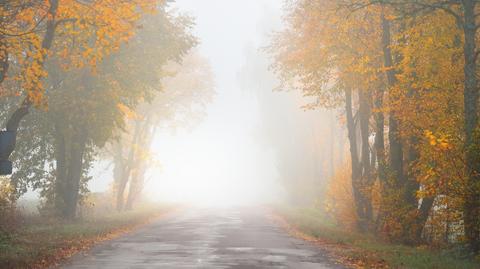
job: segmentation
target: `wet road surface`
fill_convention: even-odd
[[[174,213],[170,216],[146,226],[132,233],[110,241],[99,244],[86,253],[75,256],[61,268],[68,269],[94,268],[111,269],[130,268],[134,269],[153,268],[198,268],[215,269],[219,268],[244,269],[271,268],[316,269],[332,269],[343,268],[329,261],[325,254],[319,249],[307,242],[288,236],[284,230],[270,221],[265,211],[257,208],[211,209],[195,209],[191,208]]]

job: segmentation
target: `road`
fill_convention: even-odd
[[[153,268],[200,268],[215,269],[219,268],[244,269],[273,268],[314,269],[336,269],[341,267],[331,262],[322,251],[309,243],[289,236],[284,230],[269,220],[265,210],[254,208],[212,209],[191,209],[181,210],[166,218],[145,226],[135,232],[113,240],[101,243],[86,253],[77,255],[61,268],[67,269],[96,268],[109,269],[130,268],[134,269]]]

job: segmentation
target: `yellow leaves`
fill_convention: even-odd
[[[156,9],[157,5],[162,0],[133,0],[129,1],[111,0],[101,0],[84,3],[73,0],[61,0],[55,15],[48,13],[50,2],[46,1],[39,1],[39,3],[11,9],[0,7],[0,13],[12,18],[11,22],[1,22],[2,31],[10,35],[2,40],[0,47],[1,58],[6,57],[6,51],[11,59],[18,64],[19,68],[8,77],[12,80],[20,82],[25,93],[37,106],[42,102],[44,91],[41,81],[48,75],[43,66],[47,57],[54,53],[62,59],[60,66],[65,69],[91,67],[94,71],[99,62],[106,56],[119,48],[122,43],[126,42],[134,35],[137,23],[145,13]],[[57,24],[53,47],[48,50],[41,47],[45,32],[43,24],[38,25],[39,18],[45,18],[45,20],[54,20]]]
[[[382,79],[378,74],[382,63],[382,57],[379,8],[372,6],[355,12],[351,12],[334,1],[321,0],[314,3],[304,0],[299,0],[292,4],[286,19],[288,24],[286,30],[277,35],[270,49],[274,56],[274,69],[283,80],[283,87],[298,88],[303,91],[304,95],[318,97],[320,101],[318,105],[331,106],[337,103],[338,94],[332,94],[331,85],[337,81],[341,84],[358,89],[369,89],[378,88]]]
[[[94,50],[92,49],[94,48],[87,48],[82,52],[82,56],[85,58],[90,58]]]
[[[451,149],[451,145],[450,145],[448,137],[445,135],[435,136],[431,131],[427,130],[426,130],[424,134],[428,141],[430,145],[435,147],[440,150],[446,150]]]
[[[61,56],[70,56],[68,59],[73,66],[80,68],[87,66],[95,68],[100,61],[106,56],[112,52],[118,50],[121,44],[126,42],[134,35],[137,22],[141,19],[142,12],[147,6],[154,8],[158,2],[154,0],[142,1],[138,0],[130,1],[103,0],[99,1],[95,1],[90,5],[79,4],[77,1],[66,1],[59,7],[58,18],[68,22],[61,24],[58,30],[68,37],[72,38],[71,42],[65,42],[57,44],[63,47],[61,51]],[[76,46],[71,46],[72,41]]]
[[[461,89],[463,76],[462,69],[461,44],[454,40],[458,38],[459,31],[452,19],[441,12],[437,12],[430,15],[418,18],[401,32],[394,36],[397,42],[394,48],[395,53],[402,55],[401,60],[397,65],[397,86],[389,90],[389,104],[396,113],[402,124],[402,137],[407,140],[413,137],[420,138],[411,145],[418,154],[418,158],[412,168],[417,179],[421,184],[422,188],[416,195],[421,198],[430,197],[448,192],[450,196],[454,197],[462,191],[464,179],[464,155],[462,147],[463,138],[457,134],[463,126],[463,97]]]
[[[437,197],[440,195],[449,201],[452,211],[462,205],[462,193],[464,192],[465,182],[464,155],[462,151],[462,142],[454,140],[454,137],[443,132],[427,130],[424,133],[424,139],[418,146],[419,158],[414,166],[414,170],[417,175],[417,181],[421,184],[421,188],[417,193],[417,198]],[[442,201],[436,200],[436,203],[443,204]]]
[[[431,131],[427,130],[426,132],[425,130],[425,137],[430,141],[430,145],[432,145],[432,146],[436,145],[436,138]]]
[[[118,109],[124,114],[127,119],[138,119],[140,118],[138,114],[127,106],[122,103],[118,103],[117,106]]]
[[[448,142],[444,141],[442,142],[439,143],[439,144],[441,148],[445,150],[450,148],[450,144],[449,146]]]
[[[436,176],[437,174],[433,168],[431,167],[429,167],[424,170],[422,178],[420,178],[420,182],[424,183],[426,185],[425,183],[429,180]],[[428,191],[424,190],[422,190],[422,194],[425,195],[420,197],[426,197],[428,193]]]

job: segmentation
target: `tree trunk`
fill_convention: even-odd
[[[375,125],[375,138],[374,145],[377,163],[377,174],[381,190],[385,189],[387,185],[387,164],[385,152],[385,135],[384,131],[385,125],[385,119],[384,114],[382,111],[383,107],[384,91],[382,87],[378,87],[375,98],[375,106],[376,112],[374,113]],[[378,209],[378,213],[376,217],[375,224],[375,230],[380,231],[385,217],[385,213],[382,207],[383,203],[381,203]],[[383,191],[381,195],[386,195]]]
[[[116,207],[118,211],[124,210],[125,201],[124,200],[126,186],[130,179],[132,171],[135,168],[134,165],[137,149],[137,148],[141,133],[141,122],[136,120],[132,142],[130,149],[128,158],[124,164],[123,164],[121,169],[123,170],[117,182],[116,191]],[[118,157],[123,158],[123,155]],[[123,145],[119,145],[120,147]]]
[[[371,186],[373,182],[370,164],[371,164],[369,138],[370,133],[369,130],[370,108],[369,101],[366,92],[362,90],[358,90],[359,102],[359,120],[360,124],[361,146],[361,168],[362,172],[361,179],[361,188],[360,190],[362,198],[366,225],[370,226],[372,218],[373,218],[371,198]]]
[[[145,174],[147,165],[146,165],[145,161],[143,161],[134,169],[130,182],[129,190],[128,194],[125,209],[129,210],[133,209],[133,204],[137,199],[143,188]]]
[[[78,204],[79,200],[80,182],[82,177],[83,167],[83,158],[86,146],[87,131],[84,128],[83,131],[77,131],[72,142],[69,161],[69,165],[68,174],[66,179],[65,190],[65,205],[63,215],[66,218],[71,220],[71,219],[75,218]]]
[[[480,159],[478,155],[479,145],[478,140],[479,136],[475,134],[478,127],[478,98],[476,62],[476,35],[477,27],[475,10],[477,2],[473,0],[462,0],[464,15],[464,57],[465,61],[464,70],[464,108],[465,110],[464,115],[465,133],[466,163],[468,178],[464,209],[464,221],[466,238],[472,249],[477,254],[480,250],[480,173]]]
[[[149,164],[149,160],[141,157],[139,154],[144,154],[137,151],[137,153],[134,159],[135,166],[133,167],[130,182],[129,190],[127,198],[126,207],[127,210],[131,210],[133,208],[133,204],[141,193],[144,186],[144,182],[145,174]],[[149,151],[154,137],[156,133],[157,127],[151,125],[151,118],[148,116],[140,130],[138,141],[143,147],[143,151]]]
[[[116,205],[116,209],[120,212],[123,208],[123,198],[126,184],[127,180],[125,180],[126,166],[123,156],[123,147],[121,143],[117,142],[114,146],[114,162],[113,175],[115,184],[115,188],[116,198],[115,197]]]
[[[430,211],[433,205],[434,199],[433,197],[425,197],[427,198],[423,198],[420,207],[418,211],[418,215],[416,220],[417,224],[417,226],[422,228],[417,229],[416,231],[416,235],[415,235],[417,242],[421,242],[422,240],[422,236],[423,228],[424,228],[430,214]]]
[[[361,171],[358,153],[356,131],[355,124],[353,116],[352,107],[352,89],[346,89],[345,92],[346,117],[347,123],[348,137],[350,144],[351,168],[351,174],[352,188],[354,199],[356,212],[358,220],[357,221],[358,229],[361,231],[367,231],[366,215],[365,217],[363,196],[361,192]]]
[[[5,37],[4,35],[0,35],[0,85],[1,85],[6,77],[9,67],[9,54],[7,48],[7,46],[5,41]]]
[[[389,141],[389,165],[394,177],[395,185],[399,185],[403,180],[403,147],[399,135],[399,126],[395,114],[392,110],[389,114],[389,131],[388,135]],[[395,86],[396,82],[395,72],[393,64],[393,58],[391,50],[391,31],[390,22],[386,19],[384,14],[382,13],[381,19],[382,27],[382,43],[384,58],[384,66],[386,70],[387,83],[389,88]]]
[[[55,123],[55,137],[56,143],[55,152],[56,168],[54,196],[54,205],[57,210],[57,213],[62,213],[59,210],[64,208],[65,204],[63,195],[65,192],[65,181],[67,172],[66,157],[66,146],[65,137],[59,123]]]
[[[120,175],[116,189],[116,207],[117,211],[123,211],[124,207],[124,198],[126,186],[130,177],[130,169],[129,169],[125,167]]]
[[[378,173],[378,177],[381,184],[385,184],[386,176],[386,168],[385,145],[385,138],[384,132],[385,122],[384,115],[381,109],[383,109],[383,103],[384,93],[383,88],[379,87],[375,97],[375,107],[376,111],[374,115],[375,123],[375,139],[374,144],[377,162],[378,167],[377,169]]]

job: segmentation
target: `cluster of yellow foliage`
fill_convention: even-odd
[[[119,0],[81,1],[71,0],[50,0],[46,1],[12,1],[12,3],[0,6],[0,15],[6,19],[1,21],[2,37],[0,41],[0,60],[8,59],[16,64],[9,69],[8,80],[18,82],[22,85],[8,94],[25,94],[33,104],[38,105],[44,103],[44,88],[41,81],[48,76],[44,66],[48,56],[59,56],[62,60],[61,65],[65,68],[80,68],[86,66],[95,67],[99,61],[107,55],[119,49],[120,45],[132,37],[142,14],[154,12],[162,0],[133,0],[127,1]]]
[[[369,225],[371,230],[401,241],[419,241],[426,222],[431,229],[445,229],[445,223],[456,223],[461,222],[467,182],[465,153],[464,118],[464,42],[463,29],[458,26],[458,20],[444,9],[433,9],[421,16],[405,16],[393,7],[386,4],[373,4],[369,1],[296,0],[288,2],[284,19],[287,27],[275,36],[270,50],[274,59],[273,68],[281,79],[282,87],[299,89],[307,96],[317,97],[314,106],[330,107],[341,105],[346,111],[352,164],[349,182],[339,180],[347,177],[336,174],[329,188],[328,211],[348,215],[344,209],[352,203],[356,207],[359,226],[364,229]],[[353,193],[344,192],[346,187],[352,187]],[[370,142],[370,136],[375,137],[375,143]],[[342,199],[337,197],[353,197]]]

